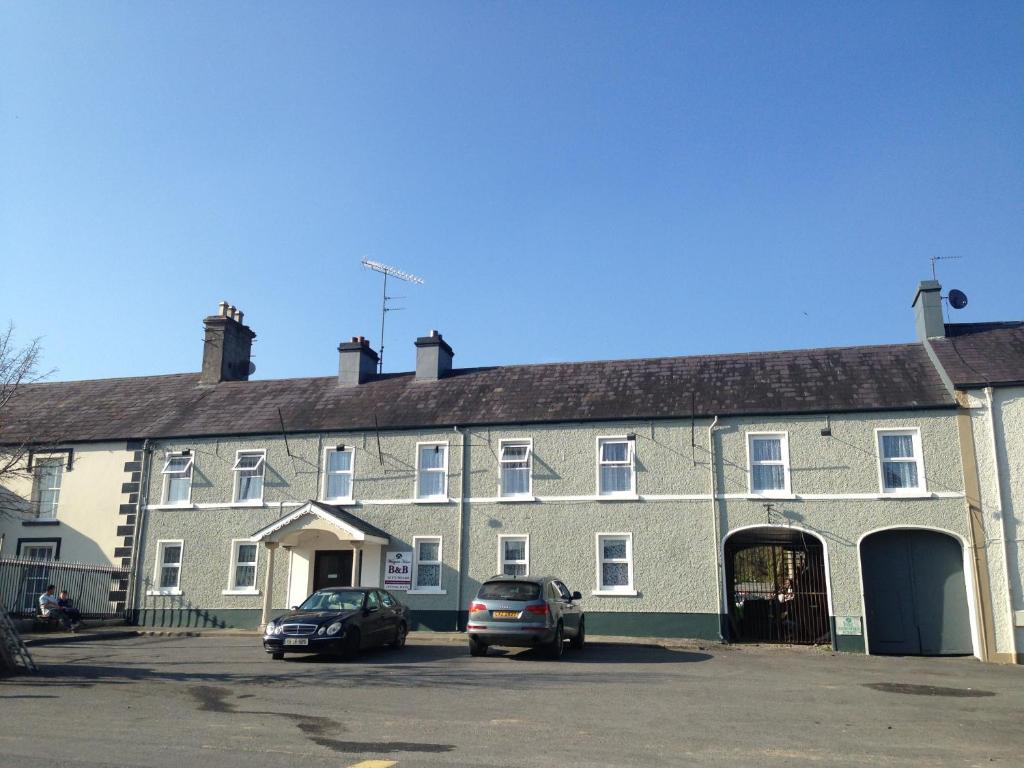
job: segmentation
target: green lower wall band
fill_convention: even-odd
[[[220,629],[224,628],[253,629],[258,628],[261,618],[261,611],[257,609],[220,609],[184,608],[182,609],[144,609],[135,611],[131,623],[140,626],[156,628],[211,628]],[[284,613],[282,609],[272,614]]]

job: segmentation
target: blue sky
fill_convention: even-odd
[[[971,296],[958,321],[1024,318],[1024,4],[1016,3],[281,3],[18,3],[0,7],[0,321],[14,321],[19,339],[43,336],[45,363],[59,380],[198,370],[204,317],[224,298],[240,307],[258,336],[254,357],[260,378],[333,374],[338,341],[362,333],[378,344],[381,279],[358,265],[364,256],[422,275],[425,286],[401,286],[387,326],[386,371],[412,369],[415,337],[437,327],[455,348],[457,367],[911,341],[914,333],[910,304],[918,280],[930,277],[930,256],[962,258],[939,263],[939,279]]]

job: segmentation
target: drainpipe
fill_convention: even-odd
[[[718,619],[718,631],[719,641],[724,643],[724,636],[722,630],[721,612],[723,599],[722,594],[722,585],[724,578],[724,572],[720,552],[720,522],[716,499],[717,493],[717,486],[715,464],[714,433],[720,418],[716,415],[708,428],[709,442],[709,465],[711,488],[711,510],[713,526],[713,542],[716,567],[716,615]]]
[[[463,598],[463,585],[465,560],[463,550],[463,531],[465,527],[465,503],[468,474],[468,433],[464,432],[457,426],[453,426],[453,431],[460,435],[462,442],[462,460],[460,490],[460,494],[458,502],[459,512],[459,526],[457,536],[458,558],[458,570],[456,607],[454,632],[460,631],[459,619]]]
[[[144,593],[139,588],[142,577],[143,556],[140,550],[147,506],[150,481],[150,466],[151,448],[150,439],[146,438],[143,443],[142,452],[141,479],[135,517],[135,528],[133,537],[132,556],[129,572],[129,587],[125,603],[126,609],[131,610],[137,622],[141,609],[141,602],[136,606],[138,595]]]
[[[1016,631],[1013,612],[1013,598],[1011,590],[1011,581],[1009,559],[1009,549],[1007,539],[999,461],[995,431],[996,427],[994,412],[993,388],[990,386],[985,388],[988,409],[991,449],[992,453],[995,485],[995,496],[1000,525],[1004,565],[1004,576],[1006,593],[1006,605],[1009,621],[1011,663],[1018,663],[1017,654]]]

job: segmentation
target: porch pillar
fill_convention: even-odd
[[[272,603],[272,590],[274,575],[275,552],[279,545],[278,542],[267,541],[265,544],[267,551],[267,566],[265,580],[263,605],[260,626],[261,631],[265,628],[270,619],[270,615]]]
[[[352,545],[353,553],[352,562],[351,585],[355,587],[361,586],[359,582],[360,550],[360,546],[354,542]]]

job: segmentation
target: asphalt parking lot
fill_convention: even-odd
[[[0,680],[0,766],[263,766],[290,765],[375,768],[421,766],[798,766],[1020,766],[1024,759],[1024,669],[986,665],[971,659],[908,659],[837,655],[814,649],[591,645],[554,663],[524,650],[471,659],[462,642],[439,641],[428,636],[413,637],[406,649],[371,651],[351,663],[296,657],[279,663],[268,659],[254,637],[152,637],[51,645],[32,648],[41,674]]]

